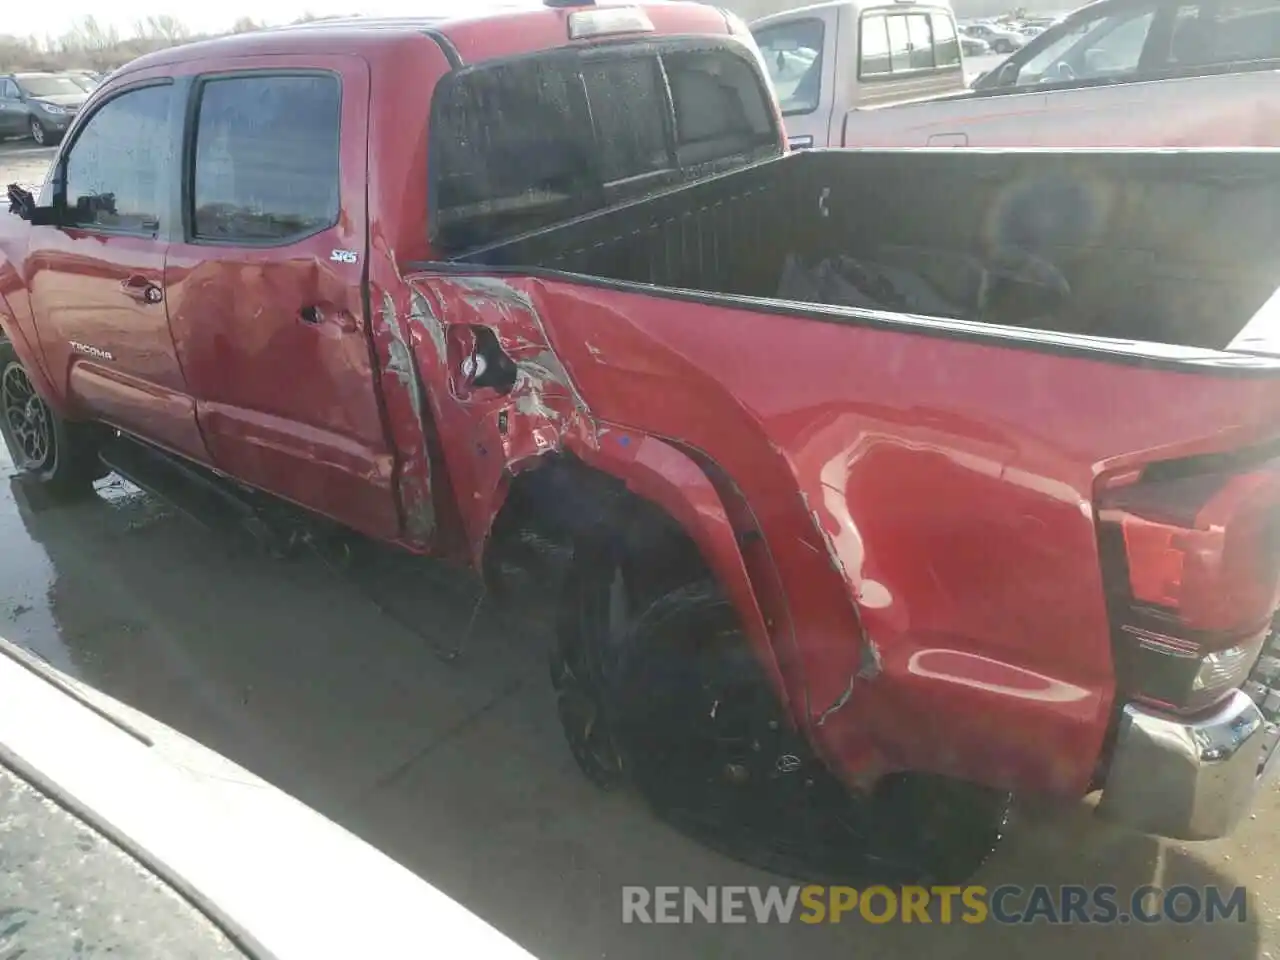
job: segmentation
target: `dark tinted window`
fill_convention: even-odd
[[[783,114],[794,115],[812,112],[817,108],[821,93],[821,76],[823,65],[824,24],[821,20],[806,18],[763,27],[752,32],[761,52]]]
[[[657,58],[645,57],[619,61],[611,59],[583,64],[582,71],[600,155],[598,159],[600,176],[606,182],[613,182],[669,168],[668,143],[664,111],[656,108],[662,102],[661,79]]]
[[[66,204],[78,212],[77,221],[83,225],[150,233],[158,230],[172,157],[172,141],[168,126],[171,86],[165,85],[132,90],[113,98],[95,111],[69,150],[66,165]]]
[[[592,59],[564,53],[470,69],[439,85],[432,108],[432,170],[435,241],[448,248],[474,247],[557,222],[707,170],[744,163],[779,150],[767,92],[749,61],[734,49],[704,49]]]
[[[761,94],[758,74],[745,59],[709,51],[681,51],[665,54],[663,59],[673,102],[676,131],[677,162],[682,166],[695,166],[740,153],[746,145],[774,142],[773,116],[768,103]]]
[[[197,123],[193,193],[193,230],[195,238],[260,242],[281,242],[306,236],[336,223],[339,206],[339,143],[341,90],[338,78],[328,75],[305,76],[246,76],[208,81],[202,86]]]

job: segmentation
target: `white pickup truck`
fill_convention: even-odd
[[[819,56],[841,67],[829,71],[830,86],[820,91],[821,120],[794,114],[779,91],[792,146],[1160,147],[1231,146],[1280,147],[1280,0],[1101,0],[1079,9],[1042,33],[974,83],[972,90],[938,91],[921,82],[914,98],[900,94],[887,102],[867,80],[874,77],[880,54],[880,37],[871,31],[826,32]],[[766,44],[777,35],[785,20],[813,19],[815,8],[767,18],[752,25],[768,64],[774,68]],[[836,83],[835,70],[841,69],[861,82]],[[889,57],[909,60],[920,48],[914,45]],[[937,66],[928,75],[936,84],[945,73]],[[866,9],[857,15],[860,26],[873,14]],[[856,8],[848,1],[823,6]],[[937,37],[938,18],[930,16]],[[905,12],[915,4],[896,4]]]

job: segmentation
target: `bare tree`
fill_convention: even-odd
[[[263,28],[264,25],[249,17],[240,17],[235,22],[232,28],[232,32],[238,34],[256,31]]]
[[[152,15],[137,24],[135,30],[138,37],[151,41],[158,41],[165,46],[177,45],[190,39],[191,34],[188,28],[175,17],[168,15]]]

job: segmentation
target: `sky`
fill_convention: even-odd
[[[100,24],[114,26],[123,36],[131,33],[135,23],[149,16],[170,15],[185,23],[193,33],[227,30],[239,17],[248,17],[271,24],[290,22],[308,12],[318,16],[341,14],[389,15],[426,15],[455,12],[477,4],[465,0],[210,0],[196,5],[158,0],[56,0],[49,6],[40,8],[38,14],[25,22],[6,22],[0,25],[0,32],[58,36],[88,16],[93,15]]]

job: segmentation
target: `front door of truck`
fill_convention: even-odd
[[[363,302],[368,75],[364,60],[353,56],[262,56],[192,80],[192,129],[188,131],[187,221],[169,250],[165,281],[172,325],[206,440],[218,469],[374,536],[395,537],[400,525],[393,489],[394,463],[378,404]]]
[[[174,83],[163,78],[138,82],[105,98],[73,133],[61,153],[45,193],[48,201],[60,193],[74,226],[33,226],[25,265],[32,307],[51,374],[67,397],[89,415],[194,459],[207,459],[167,320],[164,287],[165,238],[173,215],[169,194],[176,168]]]

